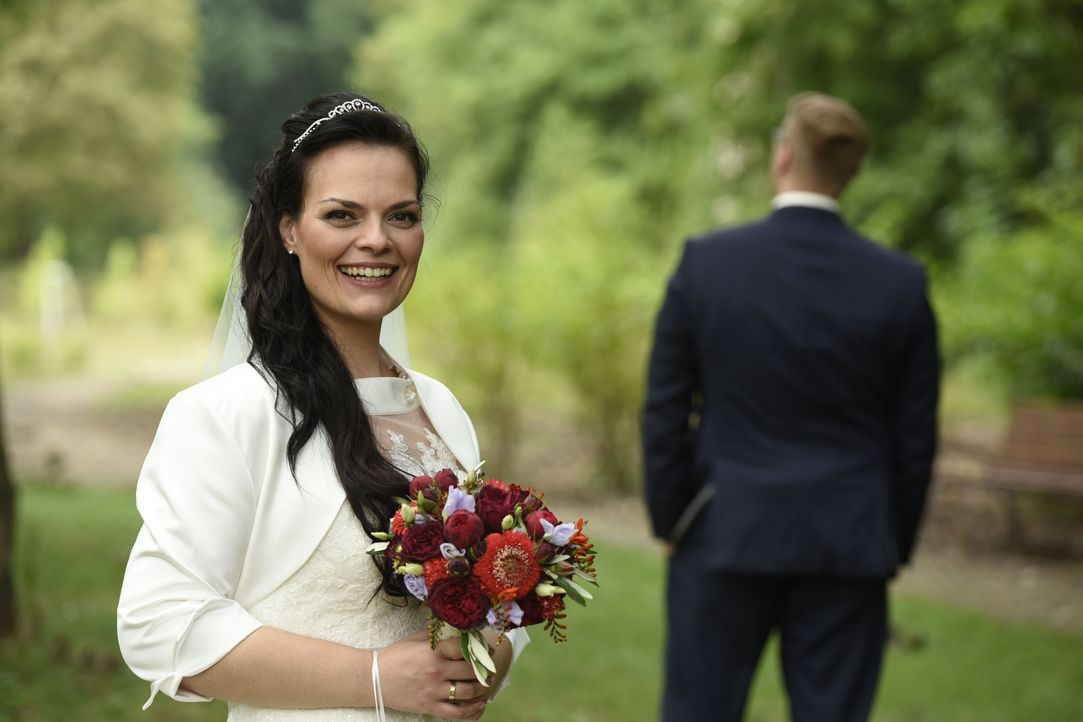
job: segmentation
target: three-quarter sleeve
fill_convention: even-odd
[[[183,679],[209,668],[261,625],[233,598],[249,545],[258,494],[249,466],[235,439],[195,395],[185,391],[168,404],[138,481],[136,499],[143,522],[127,566],[118,607],[118,637],[123,658],[135,674],[151,684],[147,708],[159,691],[181,701],[206,701],[203,697],[179,688]]]

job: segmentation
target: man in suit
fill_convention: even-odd
[[[887,630],[886,583],[912,555],[935,454],[939,369],[935,321],[927,299],[925,273],[916,261],[864,239],[839,216],[837,199],[859,169],[868,144],[866,125],[849,103],[824,95],[805,92],[791,99],[773,154],[774,211],[762,221],[690,239],[670,283],[657,320],[643,428],[647,502],[655,535],[669,542],[668,631],[663,719],[667,722],[740,721],[749,686],[769,634],[779,631],[782,670],[795,722],[847,722],[868,719],[879,677]]]

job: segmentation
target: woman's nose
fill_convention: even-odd
[[[359,227],[359,231],[354,243],[357,248],[377,254],[384,252],[390,247],[390,241],[383,223],[377,217],[368,220]]]

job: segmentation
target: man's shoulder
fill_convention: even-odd
[[[911,279],[924,278],[924,268],[920,261],[901,250],[884,245],[847,226],[848,230],[856,241],[857,246],[870,263],[874,263],[903,277]]]

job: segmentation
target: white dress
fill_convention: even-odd
[[[344,501],[327,533],[307,561],[285,583],[247,611],[265,625],[358,648],[379,649],[425,627],[429,613],[417,603],[376,593],[382,576],[364,550],[371,543],[348,503]],[[409,476],[434,473],[450,467],[460,478],[465,475],[442,439],[436,434],[421,407],[412,381],[401,378],[370,378],[356,381],[375,433],[391,462]],[[270,709],[230,703],[228,721],[365,722],[378,719],[374,709],[339,709],[305,710]],[[418,722],[433,718],[387,710],[388,722]]]

